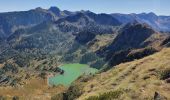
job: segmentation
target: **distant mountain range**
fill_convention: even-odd
[[[0,55],[1,53],[0,61],[2,63],[14,57],[16,62],[20,62],[20,66],[26,65],[28,64],[22,64],[30,61],[19,61],[15,57],[20,55],[20,58],[27,56],[30,56],[30,58],[38,57],[42,55],[47,55],[51,54],[56,53],[58,60],[57,62],[66,62],[64,61],[73,62],[87,63],[91,66],[101,68],[104,64],[108,64],[115,65],[122,62],[128,59],[127,56],[133,49],[138,49],[150,47],[156,48],[160,46],[160,43],[164,41],[168,37],[167,34],[169,29],[168,16],[158,16],[153,13],[131,14],[96,14],[90,11],[78,11],[74,12],[63,10],[65,11],[61,11],[58,7],[52,7],[48,9],[37,8],[29,11],[14,12],[0,13],[0,19],[1,23],[0,24]],[[117,52],[124,53],[124,57],[120,59],[113,63],[109,62],[121,55]],[[88,55],[93,56],[93,60],[88,60]],[[83,51],[84,53],[79,54],[78,51]],[[58,58],[59,55],[62,55],[61,58]],[[166,41],[165,45],[170,41]],[[165,31],[163,34],[161,30]],[[74,58],[70,60],[69,57]],[[34,53],[31,53],[33,49]],[[163,24],[165,27],[162,28]],[[100,61],[100,65],[98,64]],[[135,58],[130,59],[136,59]]]
[[[170,29],[170,16],[158,16],[152,12],[151,13],[147,13],[135,14],[111,14],[114,18],[118,19],[120,22],[125,23],[132,22],[130,21],[136,20],[142,23],[146,23],[156,30],[159,31],[167,32],[168,31],[169,33]]]
[[[45,9],[43,9],[39,7],[40,8],[38,8],[31,10],[28,11],[14,12],[0,13],[0,37],[7,37],[18,29],[25,28],[37,25],[45,21],[51,21],[56,20],[60,18],[64,17],[68,15],[71,15],[72,13],[68,11],[61,11],[56,7],[52,7],[47,10]]]
[[[65,10],[63,11],[56,7],[52,7],[48,9],[43,9],[39,7],[35,9],[27,11],[15,12],[0,13],[0,37],[7,37],[18,29],[23,28],[25,28],[39,24],[45,21],[56,20],[63,18],[67,16],[71,16],[66,19],[70,21],[75,21],[75,19],[80,17],[84,15],[84,19],[85,17],[85,16],[101,25],[104,24],[111,25],[125,24],[132,21],[137,20],[137,21],[142,23],[146,23],[155,29],[155,30],[160,31],[169,32],[170,30],[170,16],[157,16],[156,14],[152,13],[131,14],[117,14],[119,13],[111,14],[96,14],[92,12],[88,11],[81,11],[73,12]],[[73,16],[70,15],[75,15],[76,13],[77,15],[73,17]]]

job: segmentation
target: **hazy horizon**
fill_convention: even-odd
[[[26,11],[33,10],[37,8],[40,8],[48,10],[50,7],[46,8],[41,7],[38,7],[34,8],[26,10],[22,10],[12,11],[8,11],[0,12],[1,13],[15,12],[19,12]],[[147,12],[133,13],[122,13],[114,12],[116,13],[112,12],[114,13],[106,13],[107,14],[138,14],[147,13],[145,14],[153,13],[159,16],[162,16],[160,15],[159,15],[154,12]],[[105,13],[106,12],[99,12],[99,13],[91,11],[92,10],[87,10],[81,9],[83,10],[76,10],[79,11],[90,11],[94,13],[99,14]],[[63,9],[63,10],[56,6],[50,6],[52,7],[56,7],[60,9],[62,11],[63,11],[67,9]],[[67,11],[76,12],[76,11],[67,10]],[[168,15],[161,15],[164,16],[170,16],[170,14]]]
[[[125,14],[138,13],[136,14],[143,13],[148,13],[152,12],[158,15],[170,15],[170,11],[167,9],[170,9],[169,5],[170,3],[170,1],[168,0],[164,0],[162,3],[161,0],[156,0],[158,1],[153,0],[147,1],[149,0],[125,0],[114,1],[108,0],[107,2],[104,0],[94,0],[92,1],[88,0],[84,1],[80,0],[74,0],[74,2],[70,0],[28,0],[30,1],[16,0],[11,1],[9,0],[1,0],[0,7],[0,13],[6,12],[21,11],[25,11],[39,7],[46,9],[47,9],[52,6],[55,6],[61,9],[62,10],[76,11],[85,10],[89,10],[96,13],[109,13],[107,14],[114,13],[120,13]]]

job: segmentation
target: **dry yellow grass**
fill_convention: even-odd
[[[19,96],[20,100],[50,100],[52,96],[61,92],[65,91],[65,88],[62,86],[54,87],[50,87],[47,85],[47,81],[43,79],[37,78],[33,78],[31,79],[26,81],[27,84],[26,84],[21,87],[0,87],[0,95],[7,97],[8,100],[12,100],[10,99],[14,96]]]
[[[94,42],[95,43],[90,46],[90,50],[95,51],[93,52],[97,51],[100,47],[103,47],[112,42],[113,40],[116,36],[117,35],[111,34],[106,34],[102,35],[97,35],[96,37],[96,41]]]
[[[90,96],[96,96],[103,93],[116,90],[123,89],[124,91],[123,95],[118,99],[129,100],[137,100],[152,99],[156,91],[162,95],[163,96],[167,97],[168,100],[170,100],[170,83],[166,83],[164,80],[160,80],[157,72],[164,69],[169,68],[170,68],[170,49],[166,48],[161,51],[160,52],[142,59],[118,65],[114,68],[106,72],[97,75],[92,79],[87,82],[83,83],[84,85],[83,89],[84,93],[77,99],[80,100],[84,100],[84,99],[89,97]]]
[[[0,68],[2,68],[4,65],[5,64],[0,64]]]

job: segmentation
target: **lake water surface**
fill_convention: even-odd
[[[84,74],[88,74],[87,75],[91,73],[92,74],[96,73],[98,70],[94,68],[92,68],[87,65],[83,64],[79,64],[75,63],[76,64],[66,64],[59,67],[63,70],[64,70],[64,74],[60,75],[62,74],[57,75],[53,77],[50,77],[48,81],[50,85],[57,85],[61,84],[65,86],[68,86],[75,80],[80,76]]]

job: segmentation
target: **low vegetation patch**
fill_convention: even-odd
[[[0,100],[7,100],[6,97],[0,96]]]
[[[98,96],[92,96],[85,100],[109,100],[118,99],[123,93],[123,91],[119,90],[115,91],[113,91],[102,94],[101,94]]]
[[[14,100],[19,100],[19,97],[17,96],[15,96],[11,99]]]
[[[162,81],[163,80],[170,78],[170,68],[163,70],[159,72],[159,77]]]
[[[66,96],[67,100],[73,100],[77,98],[83,94],[82,88],[83,88],[81,84],[75,85],[77,84],[70,86],[67,92],[65,98]]]
[[[51,97],[51,100],[63,100],[64,98],[62,93],[58,94],[57,94]]]

